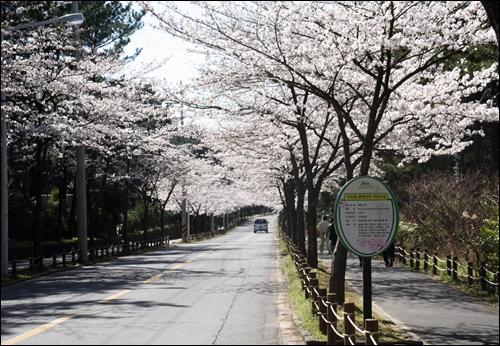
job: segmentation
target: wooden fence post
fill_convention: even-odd
[[[424,251],[424,271],[427,271],[428,269],[428,259],[429,261],[428,251],[426,248]]]
[[[405,251],[405,247],[402,247],[402,259],[403,265],[407,266],[406,265],[406,258]]]
[[[326,317],[326,310],[327,312],[326,305],[326,299],[327,289],[325,288],[318,288],[319,297],[317,299],[319,307],[318,318],[319,316],[319,328],[323,335],[327,335],[327,325],[325,321]]]
[[[344,338],[346,337],[349,338],[350,342],[344,339],[344,344],[347,345],[356,343],[355,329],[354,327],[349,320],[348,316],[350,316],[353,323],[355,322],[355,308],[354,303],[350,302],[344,302],[344,313],[343,311],[344,317]]]
[[[500,295],[500,287],[499,280],[500,276],[499,274],[500,270],[500,266],[498,269],[497,267],[496,278],[495,283],[496,281],[497,294]]]
[[[29,269],[31,273],[34,273],[34,263],[33,256],[32,254],[29,258]]]
[[[57,254],[54,250],[53,256],[51,257],[53,257],[53,261],[52,265],[55,269],[57,265]]]
[[[316,273],[314,272],[309,272],[304,278],[305,295],[305,299],[310,299],[310,292],[309,294],[310,286],[311,286],[310,282],[312,278],[316,278]]]
[[[310,287],[311,291],[310,298],[311,306],[311,310],[313,314],[317,314],[318,311],[319,313],[319,309],[315,309],[318,301],[317,287],[318,289],[319,282],[318,278],[315,277],[310,279]]]
[[[473,283],[473,271],[472,267],[473,263],[470,261],[468,262],[467,263],[467,271],[468,275],[467,280],[468,285],[472,285]]]
[[[437,253],[434,253],[433,260],[433,274],[435,275],[437,274],[437,270],[438,266],[437,261],[438,260]]]
[[[480,265],[480,272],[481,290],[483,291],[487,291],[487,284],[486,275],[485,262],[481,262]]]
[[[418,270],[420,269],[420,250],[418,247],[416,250],[416,254],[415,269]]]
[[[447,255],[446,265],[447,271],[447,273],[450,277],[452,273],[451,272],[451,255]]]
[[[411,249],[410,252],[410,268],[413,268],[414,264],[414,249]]]
[[[379,343],[378,321],[377,319],[366,319],[365,322],[365,330],[369,332],[365,334],[365,345],[378,345]],[[373,336],[373,341],[372,339]]]
[[[453,268],[452,273],[453,271],[452,277],[453,275],[453,280],[457,280],[458,274],[458,267],[457,262],[458,264],[458,260],[457,256],[454,256],[453,259]]]
[[[329,322],[327,333],[327,345],[337,345],[337,335],[335,332],[337,329],[337,319],[336,315],[337,309],[337,293],[328,293],[327,298],[328,296],[328,307],[327,318]]]
[[[308,267],[305,262],[301,263],[300,261],[299,263],[301,267],[299,268],[302,268],[299,273],[300,279],[300,284],[302,285],[302,289],[307,291],[307,285],[309,281],[308,282],[307,276],[308,278],[310,271],[311,273],[311,267]],[[306,292],[305,295],[306,299],[310,298],[309,297],[309,293]]]
[[[12,275],[13,277],[17,277],[17,266],[16,257],[14,256],[12,256]]]

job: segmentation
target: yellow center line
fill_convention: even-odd
[[[177,265],[171,268],[171,270],[175,270],[181,267],[182,265],[183,264],[178,264],[180,265]]]
[[[197,258],[192,258],[188,260],[187,259],[186,263],[189,263],[195,260]]]
[[[33,330],[11,339],[1,343],[1,345],[11,345],[22,340],[32,336],[42,331],[54,326],[67,320],[75,316],[76,315],[68,315],[61,318],[55,320],[47,324],[41,326]]]
[[[203,253],[199,255],[198,256],[198,257],[202,257],[206,255],[206,251],[205,253]]]
[[[102,303],[107,302],[111,300],[115,299],[132,291],[130,290],[125,290],[123,291],[118,293],[102,300],[98,302]]]
[[[162,276],[164,274],[158,274],[152,277],[147,280],[144,281],[144,283],[148,283],[156,280]]]

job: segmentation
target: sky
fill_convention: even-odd
[[[142,29],[133,34],[130,38],[130,42],[125,49],[125,54],[132,54],[136,48],[142,48],[141,54],[136,58],[136,62],[149,63],[156,60],[158,61],[170,56],[169,61],[156,72],[157,77],[164,78],[173,83],[185,80],[189,77],[195,77],[196,73],[192,65],[194,63],[201,63],[203,59],[202,55],[186,52],[190,44],[181,40],[172,37],[165,32],[151,28],[152,19],[150,15],[146,14],[143,18],[144,25]]]

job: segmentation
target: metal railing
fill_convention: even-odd
[[[38,273],[52,269],[63,268],[80,265],[82,252],[81,248],[77,249],[73,248],[69,252],[55,253],[50,258],[41,256],[35,257],[31,256],[25,259],[16,259],[14,255],[8,263],[8,275],[14,277],[23,272],[29,272],[32,274]],[[99,247],[89,248],[87,252],[88,261],[92,262],[135,253],[150,248],[170,245],[170,240],[168,236],[158,238],[119,244],[109,244]]]

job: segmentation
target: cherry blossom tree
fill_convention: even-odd
[[[465,71],[461,60],[452,69],[443,64],[462,52],[474,53],[474,46],[494,42],[494,31],[484,27],[485,13],[480,3],[458,2],[370,2],[238,2],[234,3],[192,2],[197,11],[183,12],[174,3],[168,2],[164,13],[155,13],[146,1],[141,3],[159,20],[158,26],[174,36],[199,44],[199,51],[207,54],[207,63],[202,69],[198,85],[214,90],[212,95],[227,95],[225,100],[234,100],[234,95],[244,89],[249,93],[260,83],[272,81],[288,89],[300,90],[303,97],[311,94],[324,101],[322,118],[327,119],[326,111],[332,112],[340,136],[347,181],[357,175],[367,175],[374,171],[373,158],[383,152],[402,156],[401,164],[414,159],[425,162],[433,155],[453,154],[471,143],[469,126],[475,121],[487,121],[498,118],[498,111],[485,102],[464,102],[464,98],[474,92],[481,91],[491,79],[498,78],[496,64],[488,66],[481,71]],[[343,301],[346,249],[339,243],[333,258],[330,290],[339,294],[339,301]],[[272,113],[276,116],[297,116],[294,109],[285,113],[278,109]],[[253,105],[256,97],[247,97],[247,105]],[[334,143],[336,137],[327,137]]]
[[[7,33],[2,32],[6,38],[2,43],[2,81],[8,96],[8,103],[2,106],[8,115],[9,139],[9,156],[12,162],[10,173],[14,184],[23,195],[34,216],[34,254],[37,258],[41,253],[41,239],[42,195],[44,191],[46,171],[52,160],[64,158],[75,146],[84,145],[88,150],[89,185],[91,189],[97,189],[91,210],[97,210],[108,177],[118,165],[113,159],[116,155],[116,150],[141,133],[140,121],[161,115],[161,107],[149,101],[155,95],[143,93],[143,84],[123,77],[125,62],[104,55],[96,56],[81,52],[79,59],[75,58],[72,30],[67,24],[56,27],[42,27]],[[74,168],[74,164],[62,164],[67,169]],[[28,10],[29,6],[17,8],[20,12]],[[2,22],[2,28],[9,26],[11,22]],[[91,211],[91,224],[94,216]],[[5,16],[6,21],[12,18]]]

